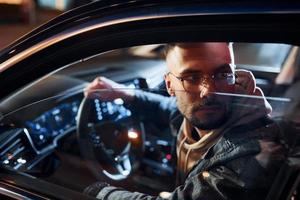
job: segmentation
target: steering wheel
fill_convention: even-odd
[[[87,165],[98,175],[104,175],[113,180],[120,180],[128,178],[137,167],[144,150],[144,143],[145,137],[143,123],[140,122],[131,115],[114,117],[107,119],[98,120],[96,123],[90,122],[89,118],[91,118],[93,109],[91,108],[95,107],[94,99],[91,99],[84,97],[80,105],[77,116],[77,137],[81,153],[88,162],[94,164]]]

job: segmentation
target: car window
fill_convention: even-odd
[[[203,55],[184,51],[190,48],[195,49],[199,48],[198,43],[176,44],[174,43],[138,46],[101,53],[68,65],[26,86],[0,103],[1,119],[0,158],[2,167],[8,170],[23,172],[37,178],[80,192],[97,181],[102,181],[132,191],[136,191],[152,195],[169,196],[180,185],[191,184],[194,177],[202,177],[200,183],[193,186],[197,189],[209,185],[208,194],[221,195],[215,192],[219,183],[222,187],[240,188],[257,192],[256,185],[264,198],[268,196],[282,166],[298,144],[299,102],[299,81],[295,79],[282,90],[278,90],[279,85],[274,82],[284,68],[293,46],[285,44],[253,43],[226,43],[230,49],[233,45],[235,60],[228,55],[209,63]],[[293,65],[294,70],[299,72],[299,65]],[[209,49],[218,53],[221,49]],[[188,73],[182,71],[188,69],[193,71]],[[213,177],[210,182],[207,177]],[[229,197],[234,194],[225,194]],[[217,44],[207,43],[212,46]]]
[[[235,54],[236,58],[236,63],[244,67],[250,67],[250,70],[266,71],[275,72],[279,73],[282,68],[291,49],[290,45],[281,44],[259,43],[240,43],[235,45],[235,49],[237,49]],[[253,55],[251,59],[249,55]]]

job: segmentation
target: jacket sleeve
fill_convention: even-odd
[[[228,165],[217,166],[207,171],[200,172],[188,177],[184,183],[176,188],[170,195],[169,200],[216,200],[223,200],[227,199],[234,200],[246,199],[247,200],[253,199],[260,200],[265,199],[270,185],[266,183],[266,178],[264,170],[262,168],[254,158],[250,156],[235,160]],[[110,186],[103,188],[98,194],[96,198],[110,200],[162,200],[163,198],[156,196],[151,196],[136,192],[130,192],[116,187]]]
[[[210,186],[211,181],[209,181],[201,174],[197,174],[199,175],[193,177],[186,180],[184,184],[177,187],[171,194],[168,200],[183,200],[187,199],[192,200],[198,200],[205,199],[203,200],[218,199],[223,199],[214,188]],[[113,200],[161,200],[164,199],[158,196],[152,196],[137,192],[130,192],[116,187],[110,186],[106,187],[99,192],[97,196],[98,199]],[[219,179],[221,182],[223,178],[217,174],[210,174],[211,177],[208,179]]]
[[[144,119],[153,121],[155,123],[169,123],[171,118],[171,115],[177,111],[176,101],[176,97],[168,97],[158,94],[138,90],[136,91],[135,92],[135,98],[130,104],[128,108],[135,114],[140,117],[143,117]]]
[[[232,178],[233,174],[230,170],[220,166],[220,168],[207,172],[200,173],[193,177],[188,178],[183,185],[178,186],[171,194],[168,200],[183,200],[187,199],[192,200],[214,200],[228,199],[224,195],[225,193],[239,191],[240,183],[231,181],[236,179]],[[103,189],[98,193],[97,198],[105,200],[162,200],[163,198],[156,196],[150,196],[142,193],[136,192],[131,192],[112,186],[108,186]],[[228,179],[229,175],[231,177]]]

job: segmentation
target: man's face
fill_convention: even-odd
[[[180,111],[193,125],[203,130],[209,130],[218,128],[227,121],[231,113],[230,105],[231,99],[229,96],[220,95],[216,95],[216,92],[225,93],[230,93],[234,92],[234,84],[230,84],[217,82],[211,78],[213,75],[225,73],[233,73],[233,68],[228,64],[233,64],[233,59],[231,56],[227,43],[197,43],[193,44],[184,44],[177,46],[170,50],[167,56],[167,63],[170,73],[166,76],[165,80],[169,93],[176,96],[177,100],[177,104]],[[205,78],[198,84],[192,87],[197,88],[192,91],[187,91],[187,82],[179,77],[187,77],[194,74],[197,76],[202,76]]]

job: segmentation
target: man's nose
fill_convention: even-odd
[[[199,86],[200,95],[200,99],[201,98],[211,95],[216,92],[217,92],[214,80],[210,77],[205,77],[205,78]]]

